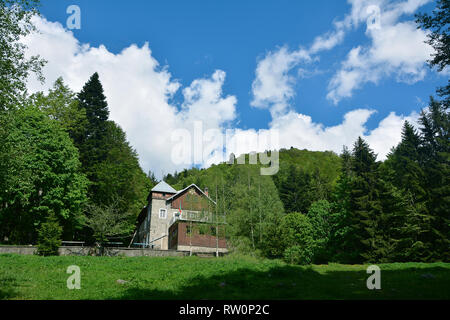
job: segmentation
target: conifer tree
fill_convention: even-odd
[[[427,205],[428,211],[432,218],[433,258],[435,260],[450,259],[449,249],[450,243],[449,239],[450,235],[450,213],[448,208],[450,207],[450,138],[449,134],[450,124],[450,118],[447,105],[431,98],[430,105],[428,111],[423,111],[419,120],[422,134],[421,165],[425,173],[427,191],[429,195]]]
[[[104,138],[106,135],[109,112],[105,96],[103,92],[103,88],[100,82],[98,74],[94,73],[78,94],[77,99],[79,103],[79,108],[85,111],[87,122],[85,129],[79,137],[75,137],[75,144],[78,148],[80,152],[80,158],[84,169],[88,177],[94,184],[99,182],[93,169],[95,165],[106,159],[107,151],[103,144]]]
[[[344,263],[351,260],[353,251],[351,242],[352,242],[350,223],[350,192],[351,194],[350,184],[352,177],[351,165],[352,159],[352,155],[345,145],[340,156],[342,163],[341,172],[339,177],[332,197],[333,203],[331,222],[332,227],[330,233],[329,249],[331,258],[334,261]]]
[[[425,175],[424,171],[420,165],[420,158],[421,138],[412,125],[406,121],[402,130],[402,140],[399,144],[389,155],[383,167],[387,169],[384,175],[395,187],[400,196],[397,202],[398,224],[390,224],[391,229],[396,228],[396,237],[398,241],[396,260],[403,261],[426,261],[432,251],[430,246],[431,218],[428,212],[426,204],[427,200],[427,192],[425,188]]]
[[[380,205],[378,201],[375,186],[376,156],[367,143],[360,137],[355,143],[352,154],[352,172],[354,176],[350,183],[351,189],[349,202],[351,239],[350,241],[353,252],[352,262],[361,262],[365,260],[371,259],[370,253],[375,249],[377,238],[377,221],[375,217],[380,210]]]
[[[306,214],[312,202],[311,193],[311,177],[309,173],[301,169],[298,169],[294,164],[290,164],[288,168],[288,172],[286,178],[280,181],[278,191],[279,189],[280,198],[283,203],[285,207],[285,212],[300,212]]]

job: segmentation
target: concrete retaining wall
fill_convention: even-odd
[[[33,246],[0,246],[0,254],[4,254],[11,253],[16,254],[33,255],[37,251],[37,247]]]
[[[201,254],[210,253],[215,255],[216,251],[216,248],[212,247],[207,247],[193,246],[191,247],[187,245],[178,245],[177,248],[180,251],[185,251],[189,252],[192,248],[193,254]],[[222,254],[226,253],[229,251],[225,248],[218,248],[218,252]]]
[[[159,257],[174,256],[188,256],[189,252],[184,251],[166,250],[143,249],[135,248],[117,248],[105,247],[103,250],[103,255],[108,256],[124,256],[131,257],[140,256]],[[72,255],[80,255],[85,256],[90,255],[95,256],[101,254],[99,248],[86,246],[82,247],[78,246],[59,247],[59,255],[63,256]],[[38,251],[36,246],[0,246],[0,254],[5,254],[9,253],[16,254],[33,255]]]

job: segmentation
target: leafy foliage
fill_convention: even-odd
[[[432,58],[429,62],[431,67],[437,67],[438,72],[444,71],[449,64],[450,60],[450,37],[449,33],[450,23],[450,0],[437,0],[436,6],[431,15],[427,14],[422,14],[416,15],[416,22],[419,26],[419,27],[429,31],[427,43],[433,47],[434,51]],[[448,80],[447,86],[438,88],[437,93],[444,98],[443,103],[447,108],[450,106],[450,80]]]
[[[39,56],[26,57],[25,52],[26,46],[20,41],[20,38],[37,31],[32,22],[32,17],[38,14],[37,8],[39,3],[37,0],[0,0],[0,111],[15,107],[24,100],[26,92],[26,85],[25,81],[30,73],[35,73],[39,80],[43,81],[41,70],[45,63]]]
[[[37,250],[38,254],[43,256],[58,255],[58,250],[61,245],[62,228],[59,224],[57,219],[55,215],[51,212],[47,218],[47,221],[42,224],[38,230],[38,243]]]
[[[108,205],[102,206],[91,204],[87,207],[89,213],[85,220],[85,225],[89,227],[93,231],[93,235],[96,241],[100,243],[107,242],[110,237],[118,237],[126,235],[132,232],[133,224],[130,223],[129,218],[130,213],[121,211],[117,202],[112,202]]]
[[[283,258],[289,263],[302,264],[311,264],[315,253],[316,245],[314,238],[314,230],[309,218],[303,214],[294,212],[287,214],[281,219],[280,228],[281,237],[280,240],[284,248]]]
[[[30,243],[36,240],[36,227],[45,220],[49,212],[53,212],[62,223],[65,228],[65,236],[72,237],[80,225],[80,220],[83,206],[86,201],[87,180],[80,170],[80,163],[78,159],[78,151],[73,145],[67,133],[56,123],[34,106],[29,106],[0,114],[0,202],[2,209],[0,213],[0,233],[16,243]]]

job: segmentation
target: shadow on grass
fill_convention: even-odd
[[[369,290],[366,286],[367,279],[370,275],[364,270],[350,271],[333,271],[320,273],[308,267],[283,266],[273,268],[265,272],[246,269],[239,269],[234,271],[206,277],[201,276],[192,278],[177,288],[169,288],[164,290],[142,287],[137,283],[131,282],[128,288],[118,297],[111,297],[111,299],[137,300],[141,299],[172,300],[184,299],[191,300],[216,300],[223,299],[230,300],[239,299],[282,300],[325,299],[329,300],[340,299],[450,299],[450,269],[440,267],[418,268],[407,268],[381,271],[381,290]]]
[[[1,278],[0,279],[0,300],[7,299],[12,299],[16,297],[18,293],[17,292],[17,282],[15,278],[11,277],[3,277]]]

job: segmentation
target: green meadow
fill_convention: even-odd
[[[302,266],[290,265],[278,260],[265,260],[247,257],[231,256],[220,258],[182,257],[98,257],[76,256],[45,257],[7,254],[0,256],[0,299],[65,299],[231,299],[450,299],[450,263],[405,263],[379,264],[381,271],[381,290],[367,290],[366,281],[370,274],[366,273],[367,265],[343,265],[337,264]],[[81,268],[81,289],[67,289],[67,280],[70,274],[66,273],[67,269],[72,264]]]

